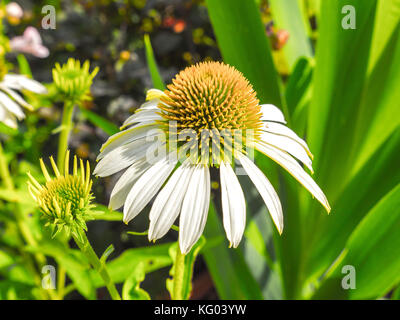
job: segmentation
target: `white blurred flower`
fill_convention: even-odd
[[[42,84],[23,75],[10,74],[6,74],[0,84],[0,122],[2,122],[8,126],[13,128],[17,128],[17,120],[25,119],[25,115],[21,106],[31,110],[34,108],[24,100],[15,90],[27,90],[39,94],[43,94],[47,92],[47,89]]]
[[[39,58],[45,58],[49,56],[49,52],[48,48],[43,45],[41,37],[37,29],[32,26],[27,27],[22,36],[13,37],[10,41],[10,46],[12,51],[27,53]]]
[[[10,3],[6,5],[6,14],[9,18],[10,17],[20,20],[23,16],[23,10],[19,4],[15,2],[10,2]]]
[[[148,237],[150,241],[158,239],[165,235],[179,215],[179,244],[182,253],[187,254],[203,232],[207,219],[211,190],[210,167],[219,168],[224,229],[232,247],[238,247],[244,232],[246,223],[246,204],[243,192],[238,179],[232,167],[233,160],[238,161],[254,184],[264,201],[279,232],[283,231],[283,215],[280,200],[272,185],[262,171],[252,162],[247,152],[247,147],[256,149],[282,166],[306,188],[329,212],[330,206],[323,192],[296,160],[300,161],[312,171],[312,156],[306,143],[287,127],[283,114],[278,108],[272,105],[260,105],[255,92],[252,87],[242,74],[232,67],[219,62],[206,62],[187,68],[177,75],[164,92],[153,89],[148,91],[147,97],[149,101],[141,106],[137,112],[126,120],[121,128],[128,128],[112,136],[101,148],[94,174],[103,177],[127,169],[117,182],[111,194],[109,206],[114,210],[124,206],[124,222],[127,223],[139,214],[158,192],[149,214],[150,222]],[[191,131],[195,134],[189,138],[189,143],[194,143],[198,148],[183,149],[188,146],[179,139],[171,138],[171,125],[174,121],[178,134]],[[149,151],[161,143],[175,151],[178,157],[170,157],[171,153],[166,152],[154,162]],[[225,148],[225,142],[234,140],[221,133],[225,130],[239,132],[241,143]],[[202,143],[203,132],[211,130],[212,143],[208,144]],[[187,155],[194,149],[200,149],[198,153]],[[208,156],[207,161],[203,161],[203,155]],[[255,134],[247,136],[248,130]]]

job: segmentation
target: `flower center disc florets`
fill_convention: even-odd
[[[159,106],[162,111],[163,118],[170,123],[175,123],[178,135],[186,130],[194,130],[202,154],[210,154],[212,159],[211,148],[212,144],[221,150],[227,132],[230,132],[232,137],[239,131],[243,139],[246,135],[246,131],[251,130],[255,135],[262,125],[260,108],[256,93],[249,82],[241,73],[231,66],[218,62],[203,62],[187,68],[179,73],[172,81],[161,100]],[[211,137],[212,143],[203,143],[201,136],[204,131]],[[219,164],[222,158],[218,157],[211,162]],[[235,145],[234,149],[242,148]]]

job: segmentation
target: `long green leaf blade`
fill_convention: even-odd
[[[341,263],[337,266],[335,270],[325,281],[323,285],[316,294],[314,298],[327,298],[370,299],[381,297],[396,285],[400,280],[400,239],[398,231],[400,230],[400,185],[398,185],[381,200],[368,214],[353,233],[344,249],[345,255]],[[355,287],[351,290],[343,290],[342,285],[342,280],[344,276],[342,273],[342,267],[347,265],[354,267],[355,273]]]
[[[256,90],[261,103],[271,103],[276,105],[281,108],[285,109],[280,90],[280,86],[277,74],[272,59],[270,46],[266,36],[265,28],[262,23],[259,11],[254,1],[232,0],[208,0],[206,1],[209,14],[221,53],[225,62],[234,66],[244,74]]]

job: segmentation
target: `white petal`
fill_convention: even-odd
[[[262,114],[261,120],[268,121],[273,121],[277,122],[286,123],[284,116],[281,110],[275,106],[271,104],[262,104],[264,105],[260,105]]]
[[[9,87],[16,89],[25,89],[32,92],[40,94],[44,94],[47,93],[47,89],[43,85],[36,81],[32,79],[30,79],[25,76],[21,75],[8,74],[4,76],[3,83]]]
[[[150,241],[159,239],[167,233],[176,219],[180,212],[182,204],[188,185],[193,173],[195,166],[191,165],[187,165],[184,163],[175,171],[157,197],[151,209],[149,217],[150,219],[150,224],[148,237]]]
[[[180,249],[183,254],[187,254],[195,243],[197,242],[203,232],[206,222],[208,213],[210,198],[210,176],[208,167],[199,163],[193,171],[183,202],[180,216],[179,229],[179,243]]]
[[[312,178],[303,169],[297,162],[296,160],[286,153],[275,148],[269,146],[265,144],[260,143],[255,146],[258,150],[282,166],[312,194],[326,209],[329,213],[331,208],[326,197],[322,191]]]
[[[161,187],[176,165],[177,161],[170,161],[167,156],[150,167],[136,182],[129,193],[124,206],[124,222],[127,223],[135,217],[151,200]]]
[[[312,162],[303,146],[299,144],[295,141],[287,136],[277,135],[272,133],[266,132],[262,132],[261,137],[262,141],[266,143],[289,153],[296,158],[302,162],[308,167],[311,172],[313,173]]]
[[[279,123],[271,122],[266,122],[264,127],[263,130],[279,135],[283,135],[288,137],[292,139],[298,143],[303,146],[303,147],[307,152],[311,158],[312,159],[313,157],[308,147],[307,143],[296,134],[296,133],[286,126]]]
[[[121,146],[126,144],[149,136],[153,137],[157,135],[156,132],[157,126],[146,124],[148,125],[141,125],[139,124],[130,128],[119,132],[109,137],[107,141],[103,144],[100,150],[101,151],[96,160],[101,160],[106,155],[110,152]]]
[[[157,120],[163,120],[163,117],[160,115],[156,113],[160,111],[161,110],[157,109],[141,110],[139,109],[124,122],[121,128],[124,128],[132,124],[140,122],[154,122]]]
[[[140,139],[121,146],[115,149],[111,152],[104,156],[98,163],[93,173],[95,175],[102,177],[108,176],[113,174],[124,169],[136,161],[146,156],[147,151],[149,148],[153,148],[158,145],[160,145],[160,142],[147,142],[146,139]]]
[[[17,104],[10,98],[7,95],[0,91],[0,102],[4,107],[6,109],[10,112],[14,114],[18,119],[22,119],[25,118],[25,115],[20,106]]]
[[[20,105],[30,110],[33,110],[33,107],[28,103],[16,92],[4,86],[0,85],[0,89],[2,90],[11,97]]]
[[[141,159],[130,166],[121,176],[115,185],[113,189],[110,197],[109,206],[112,210],[116,210],[123,206],[124,203],[132,187],[139,177],[149,168],[151,164],[147,163],[146,159]]]
[[[2,122],[6,125],[10,127],[15,129],[17,128],[17,124],[16,117],[10,112],[2,106],[0,104],[0,122]]]
[[[238,152],[237,157],[245,170],[249,177],[252,181],[259,192],[265,203],[268,209],[272,219],[277,228],[280,234],[283,230],[283,216],[282,207],[278,196],[275,190],[272,185],[267,178],[259,168],[246,156]]]
[[[246,205],[244,195],[238,179],[235,174],[230,164],[226,164],[221,161],[220,170],[221,193],[223,216],[223,222],[227,237],[231,244],[236,248],[239,244],[242,238],[245,229],[246,219]]]

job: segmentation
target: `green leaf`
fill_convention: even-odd
[[[307,119],[308,109],[312,97],[313,89],[313,76],[315,61],[313,58],[300,58],[296,64],[286,86],[285,96],[292,121],[291,125],[291,129],[297,133],[301,138],[305,135]]]
[[[104,252],[101,257],[100,260],[103,263],[105,263],[109,256],[113,253],[115,249],[113,245],[111,244]]]
[[[0,252],[0,269],[7,267],[13,264],[14,263],[14,259],[11,255],[2,250]]]
[[[167,244],[154,245],[147,247],[130,249],[126,250],[119,256],[106,264],[109,275],[114,283],[122,283],[132,274],[132,267],[137,265],[142,261],[145,265],[145,270],[146,274],[151,272],[168,266],[172,264],[172,261],[168,253],[171,243],[165,243]],[[94,270],[90,270],[90,277],[95,287],[99,287],[104,286],[103,280],[101,278]]]
[[[193,269],[195,261],[200,251],[203,247],[206,241],[203,235],[187,255],[182,255],[184,260],[184,269],[182,279],[176,280],[175,273],[177,269],[176,261],[177,261],[176,257],[179,246],[177,242],[172,245],[169,250],[169,254],[171,258],[174,262],[170,271],[170,275],[173,279],[167,279],[166,286],[172,298],[177,299],[178,296],[183,300],[188,300],[190,297],[192,289],[192,283]],[[174,287],[181,281],[178,288]],[[181,289],[181,292],[175,292]]]
[[[207,0],[206,2],[210,19],[215,33],[218,44],[225,62],[235,67],[244,74],[253,86],[256,91],[261,103],[269,103],[274,104],[281,108],[286,112],[284,103],[281,96],[279,79],[273,63],[270,46],[266,34],[265,28],[262,23],[259,10],[254,1],[232,0]]]
[[[144,39],[145,49],[148,68],[150,73],[153,84],[153,87],[160,90],[164,90],[165,86],[158,69],[151,44],[149,35],[145,33]]]
[[[382,51],[378,60],[373,64],[365,90],[360,110],[357,119],[357,135],[354,144],[354,166],[353,173],[357,172],[368,159],[375,150],[392,134],[394,130],[400,126],[400,117],[393,116],[398,110],[398,102],[400,98],[400,93],[398,89],[400,84],[400,15],[396,15],[397,23],[396,27],[388,40],[384,43],[386,46]],[[392,3],[392,8],[400,12],[400,1],[394,1],[390,0],[385,2],[387,4]],[[390,12],[385,11],[389,21],[391,16]],[[371,48],[377,47],[380,42],[378,38],[375,42],[379,42]],[[378,20],[377,23],[387,18],[385,16]],[[382,30],[382,37],[387,34]],[[380,30],[378,24],[376,29]],[[375,36],[379,32],[374,32]],[[373,55],[370,61],[374,59]]]
[[[319,36],[316,53],[316,64],[314,74],[314,84],[313,97],[309,108],[308,121],[307,140],[311,151],[314,155],[314,167],[317,177],[317,181],[331,202],[334,200],[343,187],[350,167],[349,156],[352,150],[352,144],[354,137],[354,122],[357,116],[367,72],[369,54],[374,23],[376,4],[376,0],[365,1],[361,0],[356,0],[351,3],[356,13],[356,29],[343,29],[342,20],[346,15],[342,13],[342,8],[350,3],[346,0],[335,0],[333,1],[321,1]]]
[[[20,74],[26,75],[32,78],[32,74],[31,69],[29,65],[29,63],[26,58],[23,54],[18,54],[17,59],[19,67]]]
[[[400,237],[398,231],[400,228],[400,183],[380,201],[367,215],[352,234],[347,243],[344,249],[345,255],[341,262],[332,273],[324,282],[322,286],[315,295],[315,298],[343,298],[344,296],[349,299],[375,299],[381,297],[390,291],[400,280]],[[356,288],[352,290],[343,290],[341,283],[344,276],[342,273],[342,266],[350,265],[355,268],[356,282]]]
[[[247,205],[247,219],[245,232],[241,244],[237,250],[241,252],[251,274],[258,284],[264,299],[271,300],[277,300],[283,298],[282,282],[278,268],[279,267],[273,242],[274,232],[275,226],[274,226],[269,213],[258,191],[248,177],[242,176],[238,177],[244,193]]]
[[[39,243],[37,247],[29,246],[25,249],[29,252],[33,252],[34,253],[39,252],[54,258],[59,265],[62,265],[80,293],[87,299],[96,299],[96,291],[89,275],[90,266],[86,259],[79,250],[71,249],[68,248],[54,240],[52,241]]]
[[[400,127],[373,156],[363,167],[348,185],[333,205],[331,214],[327,216],[320,215],[316,229],[309,230],[309,233],[313,235],[312,242],[307,250],[309,254],[307,264],[307,269],[306,274],[311,275],[315,278],[322,274],[339,254],[351,233],[369,210],[388,192],[400,182],[400,171],[391,169],[397,167],[400,161]]]
[[[391,297],[392,300],[400,300],[400,284],[394,291]]]
[[[124,283],[122,291],[122,300],[150,300],[150,297],[148,293],[140,287],[140,283],[145,279],[146,270],[144,262],[139,262],[134,268],[133,272],[131,274]]]
[[[314,58],[300,58],[296,64],[286,86],[285,95],[289,111],[291,115],[299,111],[305,105],[311,100],[312,92],[312,79],[315,62]]]
[[[99,204],[95,204],[95,206],[91,211],[91,216],[94,220],[115,221],[122,221],[123,215],[121,212],[117,211],[110,210],[109,208],[103,205]]]
[[[2,133],[6,135],[13,136],[17,135],[19,133],[18,130],[10,127],[1,122],[0,123],[0,133]]]
[[[36,298],[37,299],[34,294],[35,287],[27,285],[23,283],[16,281],[7,280],[4,280],[0,281],[0,300],[31,300]]]
[[[96,126],[100,128],[105,132],[110,135],[112,135],[118,132],[119,128],[111,122],[91,111],[79,106],[81,112],[84,117]]]
[[[278,29],[283,29],[289,32],[289,37],[288,41],[283,48],[284,55],[288,63],[290,71],[294,67],[298,59],[302,57],[312,57],[312,50],[310,41],[308,38],[307,25],[303,18],[303,15],[298,0],[269,0],[270,5],[274,22],[274,26]]]
[[[400,17],[400,0],[380,0],[378,3],[373,34],[372,43],[369,62],[369,73],[373,72],[373,70],[385,54],[384,52],[388,46],[394,33],[398,32]]]

